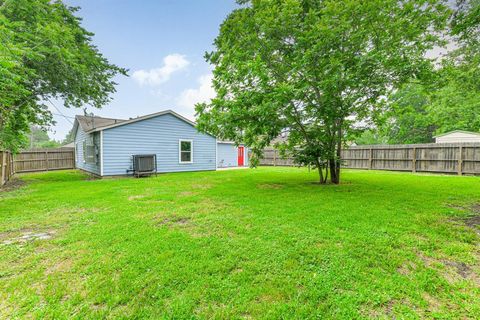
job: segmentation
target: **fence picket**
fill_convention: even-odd
[[[401,145],[384,145],[356,146],[348,148],[342,150],[343,167],[357,169],[367,169],[401,171],[424,172],[450,173],[459,175],[466,174],[480,174],[480,143],[452,143],[450,144],[423,144]],[[293,159],[289,158],[283,159],[276,156],[276,151],[272,148],[268,148],[264,150],[264,156],[260,161],[260,165],[288,166],[293,166]]]
[[[74,153],[74,148],[59,148],[55,149],[49,149],[27,150],[19,153],[14,156],[14,161],[15,172],[19,173],[22,172],[28,172],[45,171],[65,169],[71,169],[75,168]]]

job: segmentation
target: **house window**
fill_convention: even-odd
[[[193,141],[191,140],[179,140],[179,163],[193,163]]]
[[[89,163],[94,164],[97,162],[96,159],[96,155],[95,146],[93,138],[93,136],[92,136],[87,137],[83,142],[83,158],[85,163]]]
[[[85,164],[86,160],[86,140],[84,140],[83,143],[82,149],[83,153],[82,151],[83,155],[83,161]]]

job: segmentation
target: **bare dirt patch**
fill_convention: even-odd
[[[134,196],[130,196],[129,195],[128,200],[131,201],[142,199],[146,196],[143,195],[132,195]]]
[[[480,224],[480,203],[477,203],[466,209],[472,214],[463,219],[464,223],[469,227],[472,228],[478,232],[476,233],[480,233],[480,228],[479,230]]]
[[[447,260],[443,260],[442,262],[444,265],[455,269],[457,274],[461,276],[463,278],[468,278],[471,273],[472,272],[470,267],[464,263],[462,262],[451,261]]]
[[[392,315],[393,310],[396,304],[397,304],[397,300],[393,299],[389,301],[388,302],[386,305],[385,309],[385,313],[388,315]]]
[[[171,217],[167,217],[160,220],[157,225],[161,226],[165,225],[167,226],[171,226],[180,225],[181,226],[189,224],[191,221],[191,219],[187,217],[169,216]]]
[[[450,205],[451,208],[457,209],[463,211],[465,211],[469,213],[469,215],[465,217],[453,219],[453,222],[460,222],[466,226],[472,229],[478,234],[480,235],[480,203],[475,203],[475,204],[465,207],[467,206],[462,206]]]
[[[259,189],[282,189],[284,186],[280,184],[276,184],[273,183],[269,184],[258,184],[257,187]]]
[[[45,274],[48,275],[52,274],[57,273],[67,272],[71,270],[73,266],[73,260],[68,258],[57,262],[52,265],[48,266],[45,271]]]
[[[83,180],[87,181],[91,181],[100,180],[100,177],[97,176],[92,174],[86,174]]]
[[[439,259],[423,255],[422,253],[419,253],[418,256],[423,262],[426,267],[438,271],[441,276],[451,283],[455,283],[459,281],[466,280],[472,281],[477,284],[480,284],[480,277],[473,270],[473,266],[468,265],[463,262],[455,261],[444,259]]]
[[[212,188],[212,184],[206,183],[197,183],[190,186],[194,189],[201,190],[207,190],[211,188]]]
[[[429,311],[433,312],[437,312],[441,307],[442,305],[440,301],[435,297],[425,292],[423,294],[422,292],[422,297],[428,304]]]
[[[398,319],[395,315],[395,308],[399,306],[405,306],[412,310],[416,309],[412,303],[406,299],[391,299],[379,305],[374,306],[370,304],[366,304],[361,307],[360,311],[366,318],[371,319]]]
[[[0,187],[0,192],[9,192],[20,188],[27,184],[26,183],[24,180],[16,178],[12,178],[9,182],[7,182],[4,186]]]
[[[478,214],[467,217],[464,219],[464,223],[469,227],[475,229],[480,233],[480,229],[479,231],[478,228],[480,225],[480,213],[478,213]]]
[[[401,265],[397,270],[397,272],[403,275],[408,275],[412,273],[412,271],[416,269],[418,267],[411,261],[407,261]]]
[[[37,240],[46,240],[50,239],[54,236],[56,232],[52,230],[46,232],[24,231],[21,236],[9,238],[5,240],[2,241],[2,244],[7,245],[15,244],[20,243],[25,243]]]
[[[197,195],[198,193],[191,191],[182,191],[184,192],[180,192],[179,195],[180,196],[184,197],[193,196]]]

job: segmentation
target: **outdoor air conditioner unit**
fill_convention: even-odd
[[[138,177],[142,175],[147,175],[152,174],[157,172],[157,168],[156,155],[154,154],[151,154],[147,155],[133,155],[133,174],[137,176]]]

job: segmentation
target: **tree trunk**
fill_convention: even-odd
[[[342,136],[342,132],[341,125],[340,123],[337,132],[337,140],[335,153],[335,157],[334,159],[330,159],[331,182],[335,184],[340,184],[341,158]]]
[[[318,167],[319,177],[319,183],[322,184],[324,183],[323,172],[322,168],[320,167]]]
[[[320,161],[317,159],[316,163],[319,174],[319,182],[320,184],[324,184],[326,181],[326,179],[324,179],[323,174],[323,170],[320,164]]]
[[[337,169],[337,163],[336,159],[331,159],[329,160],[330,168],[330,173],[331,179],[330,179],[332,183],[337,184],[339,183],[339,172]]]

